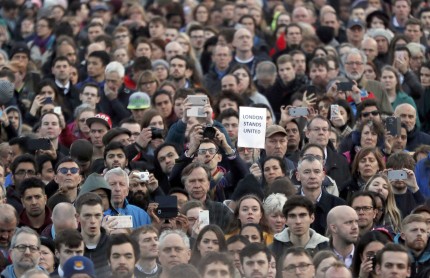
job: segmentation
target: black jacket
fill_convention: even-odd
[[[335,180],[338,187],[351,177],[349,166],[347,159],[342,155],[336,152],[330,140],[326,148],[327,150],[327,156],[325,166],[326,172],[328,176]]]
[[[90,259],[94,264],[95,271],[96,273],[96,277],[105,277],[110,273],[110,269],[108,263],[107,265],[108,258],[107,251],[108,239],[109,237],[104,229],[105,228],[101,228],[101,236],[96,248],[94,249],[89,249],[85,245],[84,256]]]
[[[315,208],[315,220],[312,224],[311,227],[313,229],[318,233],[323,235],[326,233],[327,225],[327,215],[330,210],[335,207],[341,205],[346,205],[346,202],[343,200],[326,192],[325,190],[322,190],[322,194],[320,200],[316,203]]]
[[[426,133],[419,131],[416,126],[415,126],[413,130],[407,133],[407,142],[406,149],[409,151],[414,151],[418,146],[423,144],[428,145],[430,145],[430,135]]]

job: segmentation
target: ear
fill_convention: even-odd
[[[59,260],[59,255],[60,255],[58,250],[56,248],[55,250],[55,254],[54,254],[57,259]]]
[[[381,266],[378,264],[376,264],[375,269],[376,274],[379,276],[381,275]],[[409,269],[410,271],[410,268]]]
[[[406,233],[402,232],[400,234],[401,239],[404,240],[405,240],[405,234]]]
[[[311,221],[311,223],[313,223],[315,219],[315,215],[313,214],[310,215]]]
[[[54,181],[58,184],[59,183],[57,177],[57,175],[54,176]]]
[[[300,176],[298,170],[295,172],[296,179],[300,182],[301,180],[300,181]]]

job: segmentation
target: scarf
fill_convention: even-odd
[[[52,46],[55,40],[55,36],[53,35],[51,35],[44,39],[43,39],[39,37],[36,37],[33,42],[33,44],[39,47],[41,54],[44,54],[46,50],[51,49]]]

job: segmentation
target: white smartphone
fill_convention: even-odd
[[[61,115],[62,114],[62,110],[60,106],[56,106],[55,108],[54,106],[54,113],[58,115]]]
[[[387,176],[389,180],[403,180],[407,179],[407,172],[403,170],[390,170],[389,172],[388,170]]]
[[[338,117],[339,115],[339,105],[335,104],[333,105],[331,105],[331,120],[332,120]]]
[[[110,216],[109,219],[114,218],[117,223],[117,224],[115,227],[115,229],[128,228],[133,228],[132,216],[130,215],[123,215],[119,216]]]
[[[199,212],[199,219],[200,225],[200,229],[210,224],[209,217],[209,210],[203,210]]]
[[[206,117],[206,113],[204,111],[204,107],[202,106],[193,106],[187,110],[187,116],[190,117],[198,117],[203,118],[201,117]]]

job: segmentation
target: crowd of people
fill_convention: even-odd
[[[313,1],[247,0],[228,1],[202,0],[0,0],[0,271],[3,278],[86,277],[233,278],[347,278],[430,277],[430,11],[426,2],[406,0],[317,0]],[[239,144],[241,106],[259,108],[265,115],[264,148],[252,148]]]

